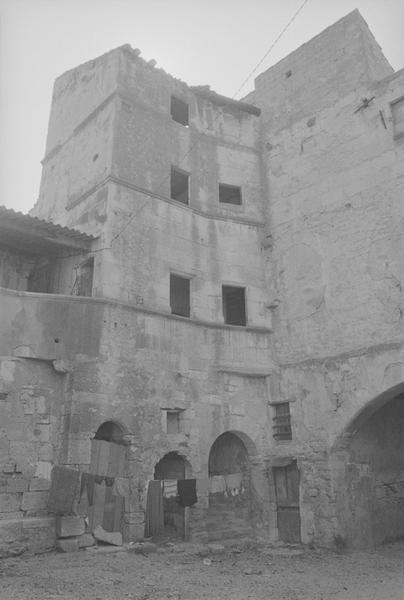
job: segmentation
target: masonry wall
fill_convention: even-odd
[[[379,80],[393,73],[393,69],[382,53],[380,48],[359,11],[355,10],[326,29],[256,78],[254,95],[249,99],[263,109],[263,120],[273,133],[292,125],[296,121],[312,116],[326,107],[334,104],[347,94],[371,82]]]
[[[208,459],[211,446],[216,438],[226,430],[242,431],[253,440],[261,456],[269,441],[265,425],[267,417],[266,399],[268,394],[266,378],[257,374],[257,369],[267,369],[269,351],[266,334],[252,331],[243,332],[228,328],[209,328],[178,318],[170,318],[146,313],[130,307],[117,306],[107,303],[104,315],[105,326],[100,346],[100,357],[96,363],[81,362],[76,365],[73,376],[72,417],[73,426],[69,436],[69,462],[85,468],[90,460],[90,439],[103,421],[112,419],[125,426],[125,430],[134,437],[136,452],[133,461],[128,464],[130,474],[141,494],[126,516],[128,531],[139,532],[142,527],[145,502],[146,482],[153,477],[155,466],[167,452],[176,451],[186,458],[192,468],[192,476],[205,481],[205,489],[200,491],[198,504],[191,508],[189,534],[205,531],[204,512],[207,506]],[[168,409],[181,409],[180,434],[168,434],[166,427],[166,413]],[[262,497],[267,492],[261,488]]]
[[[359,67],[375,61],[367,77],[383,72],[384,59],[374,54],[374,44],[369,51],[368,39],[356,64],[358,36],[352,31],[359,25],[352,19],[333,25],[330,48],[335,33],[344,55],[339,78],[326,80],[322,75],[322,62],[313,62],[322,39],[325,43],[327,31],[303,47],[308,80],[319,77],[323,90],[318,106],[314,104],[315,88],[286,91],[287,81],[293,86],[297,57],[293,54],[282,62],[282,70],[293,70],[282,87],[273,87],[272,93],[291,107],[277,128],[272,128],[271,105],[262,85],[276,82],[279,65],[260,76],[262,81],[257,83],[256,102],[262,101],[264,125],[263,150],[266,167],[269,200],[267,222],[270,294],[272,307],[274,355],[280,371],[272,380],[272,397],[290,401],[295,440],[273,451],[301,456],[302,528],[303,539],[331,543],[341,524],[335,514],[333,472],[328,460],[329,449],[356,413],[361,410],[378,394],[388,388],[391,369],[396,365],[397,376],[402,372],[403,256],[402,220],[403,168],[403,145],[395,135],[390,103],[403,95],[403,73],[392,74],[379,81],[358,84],[350,79]],[[371,102],[361,108],[365,97]]]
[[[332,544],[341,532],[341,518],[335,506],[336,472],[330,456],[339,437],[371,399],[402,380],[403,248],[402,228],[403,151],[400,109],[391,104],[404,95],[403,72],[394,73],[356,10],[257,78],[255,91],[248,98],[263,110],[259,119],[230,103],[221,106],[139,58],[138,53],[125,46],[63,75],[56,84],[40,198],[33,213],[99,235],[95,264],[97,300],[88,301],[85,315],[97,329],[96,350],[75,355],[71,376],[71,409],[65,425],[65,463],[85,469],[89,464],[91,437],[103,421],[115,418],[132,438],[127,468],[138,489],[125,516],[127,536],[142,530],[146,482],[165,453],[176,450],[187,459],[199,481],[206,481],[208,454],[214,439],[226,430],[238,432],[255,458],[253,473],[259,489],[263,528],[276,536],[275,501],[270,465],[279,457],[297,457],[300,474],[300,504],[303,541]],[[247,327],[228,327],[223,324],[221,285],[246,286]],[[169,315],[169,272],[191,278],[191,319]],[[293,440],[276,442],[272,437],[273,402],[290,402]],[[189,173],[189,206],[170,199],[170,174],[172,165]],[[206,522],[207,492],[202,483],[201,501],[190,511],[190,532],[202,533]],[[218,203],[218,183],[241,186],[242,206]],[[171,94],[189,103],[189,127],[174,122],[170,115]],[[174,437],[165,431],[164,411],[168,408],[182,410],[182,432]]]

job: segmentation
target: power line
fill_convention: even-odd
[[[264,61],[287,30],[297,17],[309,0],[304,0],[303,2],[279,34],[264,55],[233,95],[232,98],[233,100]],[[192,144],[188,150],[180,159],[178,163],[179,167],[199,142],[200,137],[210,129],[222,114],[218,113],[211,123],[202,130],[198,135],[198,139]],[[112,238],[110,244],[111,248],[114,241],[119,237],[120,237],[137,215],[147,204],[148,200],[145,200],[130,217],[122,228]],[[171,173],[168,173],[158,185],[153,195],[146,192],[142,192],[150,198],[153,198],[156,193],[158,194],[164,184],[170,177]]]
[[[257,70],[265,60],[278,42],[287,30],[297,17],[309,0],[304,0],[304,1],[297,10],[292,17],[279,34],[262,58],[252,70],[234,94],[233,98],[235,98],[251,77]]]

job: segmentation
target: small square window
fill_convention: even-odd
[[[242,205],[241,191],[240,187],[233,186],[225,184],[219,184],[219,202],[224,203],[236,205]]]
[[[180,433],[180,411],[167,411],[166,415],[167,417],[167,433],[170,434],[176,434]]]
[[[180,99],[174,96],[171,96],[170,114],[173,120],[185,126],[189,126],[189,107],[187,103]]]
[[[290,405],[288,401],[284,403],[280,403],[273,406],[274,410],[273,423],[273,435],[274,439],[279,440],[291,440],[292,438],[291,420],[290,411]]]
[[[171,167],[171,198],[185,204],[189,204],[189,174],[183,171]]]
[[[246,322],[245,287],[226,286],[222,285],[222,292],[223,310],[224,320],[226,324],[246,326]]]
[[[188,317],[190,316],[190,279],[188,278],[172,274],[170,274],[170,305],[172,314]]]

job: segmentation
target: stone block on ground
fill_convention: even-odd
[[[65,538],[82,535],[85,531],[85,525],[84,518],[79,516],[58,516],[56,519],[56,533],[57,537],[61,538]]]
[[[72,538],[62,538],[57,540],[56,543],[56,547],[58,551],[63,552],[75,552],[79,550],[79,538],[75,537],[70,537]]]
[[[95,540],[92,534],[88,533],[85,533],[79,537],[79,548],[85,548],[90,547],[95,545]]]
[[[74,502],[80,486],[80,472],[77,470],[62,466],[56,466],[52,468],[51,479],[51,486],[48,499],[48,510],[53,513],[61,515],[66,514],[71,514]]]
[[[109,544],[116,546],[122,546],[123,541],[121,532],[108,532],[104,530],[101,526],[97,526],[94,531],[93,534],[96,540]]]

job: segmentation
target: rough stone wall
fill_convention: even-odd
[[[0,554],[4,556],[14,552],[18,553],[28,548],[32,551],[44,551],[54,546],[54,520],[48,516],[47,501],[52,465],[58,460],[58,450],[62,444],[63,384],[63,377],[45,362],[10,357],[0,357],[0,472]]]
[[[271,473],[262,467],[276,457],[297,457],[301,478],[300,503],[303,540],[330,544],[341,531],[341,517],[336,506],[337,473],[331,449],[346,428],[372,398],[404,380],[402,351],[403,269],[402,209],[404,146],[394,127],[391,103],[404,95],[404,72],[394,73],[356,10],[256,79],[256,89],[250,100],[262,108],[262,118],[208,102],[164,72],[145,63],[126,46],[63,75],[56,83],[40,199],[34,213],[99,235],[95,267],[95,294],[105,299],[60,301],[57,311],[55,297],[21,307],[31,327],[7,332],[6,345],[22,356],[70,360],[69,403],[60,463],[86,469],[89,463],[91,439],[102,422],[113,419],[122,425],[129,440],[127,470],[134,486],[130,504],[125,510],[126,537],[142,534],[146,481],[153,477],[155,464],[168,452],[176,451],[186,458],[198,480],[200,501],[186,513],[189,535],[204,534],[209,497],[206,484],[209,451],[216,438],[225,431],[235,431],[246,444],[252,464],[252,477],[262,512],[262,529],[276,536],[276,507]],[[221,284],[247,286],[247,329],[223,326]],[[169,315],[169,271],[191,277],[191,319]],[[267,401],[290,401],[293,439],[279,442],[272,439],[273,409]],[[190,172],[190,199],[188,207],[168,198],[171,165]],[[223,205],[218,202],[218,182],[242,186],[243,205]],[[169,106],[171,93],[189,103],[190,127],[172,121]],[[181,433],[173,435],[165,431],[165,409],[182,409]],[[55,337],[64,341],[55,355]],[[274,335],[268,334],[272,312]]]
[[[207,481],[209,451],[215,439],[223,432],[229,430],[242,431],[254,441],[261,455],[268,442],[265,424],[267,417],[266,397],[268,393],[265,377],[254,376],[255,369],[266,369],[268,364],[268,347],[266,334],[205,327],[179,318],[143,313],[138,309],[107,304],[104,315],[105,322],[98,361],[77,361],[73,372],[72,389],[72,425],[69,436],[69,463],[86,468],[90,459],[90,440],[101,423],[112,419],[125,427],[126,434],[133,436],[134,457],[127,465],[129,476],[133,478],[140,495],[126,516],[129,531],[138,533],[142,526],[145,503],[146,482],[153,477],[155,466],[167,452],[177,451],[190,463],[193,477]],[[189,535],[204,530],[203,516],[207,501],[207,486],[196,506],[190,509],[189,522]],[[167,434],[165,416],[167,409],[181,409],[181,429],[179,434]],[[243,370],[252,370],[251,376],[243,376]],[[241,373],[225,371],[237,369],[238,364]]]
[[[356,9],[316,36],[256,78],[255,83],[254,101],[263,111],[263,120],[273,133],[290,126],[295,122],[306,117],[311,117],[329,105],[333,105],[350,92],[362,86],[390,75],[393,71],[361,15]]]
[[[403,534],[403,512],[404,508],[402,442],[403,414],[403,395],[398,395],[368,418],[346,441],[346,447],[335,454],[335,466],[338,470],[337,509],[341,523],[340,528],[342,536],[350,546],[361,547],[371,547],[384,542],[402,538]]]
[[[274,354],[280,370],[272,379],[272,397],[290,401],[295,438],[288,444],[275,445],[274,452],[300,454],[302,531],[303,541],[314,539],[331,544],[339,526],[335,511],[333,471],[328,459],[330,447],[357,412],[388,387],[386,374],[393,365],[402,363],[403,322],[403,216],[401,199],[404,187],[403,159],[404,145],[394,135],[390,103],[403,95],[403,72],[388,76],[380,81],[354,86],[351,77],[357,66],[346,63],[341,74],[346,73],[347,85],[354,89],[342,97],[344,83],[338,78],[322,82],[323,93],[317,107],[309,102],[291,90],[289,100],[291,108],[276,132],[269,117],[263,129],[263,147],[269,198],[267,223],[270,302],[273,306]],[[344,55],[353,58],[356,52],[356,36],[343,35]],[[257,84],[257,103],[262,102],[264,120],[272,107]],[[316,37],[303,51],[312,73],[316,73],[317,63],[310,62],[307,51],[316,52]],[[341,25],[348,32],[356,25],[354,20],[336,23],[334,34]],[[292,68],[292,79],[295,70],[287,58],[282,68]],[[261,76],[268,81],[276,75],[270,73]],[[359,110],[364,98],[373,99]],[[321,58],[318,68],[321,77]]]
[[[52,465],[68,463],[68,450],[66,432],[70,428],[71,398],[71,373],[75,360],[87,360],[98,353],[99,337],[97,326],[103,306],[88,308],[87,299],[19,292],[2,289],[0,295],[1,314],[0,327],[0,510],[0,555],[26,550],[43,551],[53,547],[55,539],[55,528],[54,519],[48,516],[47,501]]]

